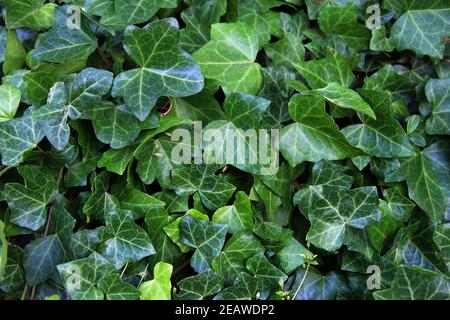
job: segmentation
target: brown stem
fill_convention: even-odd
[[[97,51],[101,59],[105,64],[110,71],[114,71],[113,70],[112,66],[107,58],[103,52],[100,48],[97,48]]]
[[[185,261],[176,269],[172,272],[172,277],[173,277],[179,272],[185,268],[189,263],[189,261],[187,260]]]

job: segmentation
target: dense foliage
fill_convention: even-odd
[[[1,84],[0,89],[0,299],[450,299],[449,127],[450,119],[450,0],[318,0],[75,0],[71,1],[3,0],[0,33]],[[218,150],[223,157],[235,153],[223,142],[197,144],[195,126],[200,120],[204,128],[221,132],[253,129],[279,132],[279,163],[268,169],[263,162],[214,162]],[[172,156],[182,140],[174,138],[175,128],[193,133],[181,143],[189,148],[188,163],[176,162]],[[242,157],[248,161],[255,150],[246,151]],[[237,139],[245,145],[250,144],[244,136]],[[203,153],[203,162],[191,161]]]

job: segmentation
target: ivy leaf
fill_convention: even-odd
[[[449,298],[450,284],[448,278],[440,274],[430,271],[422,269],[416,266],[410,267],[404,266],[400,266],[397,270],[391,289],[377,291],[373,294],[376,299],[383,300],[387,297],[395,297],[400,300],[440,300]]]
[[[348,287],[342,275],[333,271],[323,276],[317,269],[311,268],[307,274],[305,269],[300,269],[296,271],[294,283],[291,288],[291,290],[295,295],[292,299],[299,300],[330,300],[336,298],[337,293],[344,293],[348,291]]]
[[[226,288],[214,297],[214,300],[250,300],[256,297],[259,288],[259,284],[257,280],[252,276],[246,273],[240,273],[235,280],[233,286]]]
[[[120,0],[113,2],[106,0],[102,1],[93,1],[92,3],[88,3],[88,13],[101,16],[102,17],[100,21],[102,25],[117,31],[121,30],[130,25],[143,23],[147,21],[155,15],[160,8],[175,8],[178,3],[174,0],[162,0],[156,3],[156,2],[149,0],[143,0],[137,3],[131,3],[126,0]]]
[[[199,92],[203,87],[203,77],[198,66],[188,54],[179,48],[179,37],[178,24],[175,19],[167,19],[146,25],[143,29],[132,26],[127,27],[124,34],[124,48],[128,54],[139,67],[119,74],[115,79],[112,91],[113,96],[119,96],[123,97],[131,111],[142,121],[147,117],[155,104],[158,97],[163,96],[176,96],[180,97],[192,95]]]
[[[266,289],[271,289],[276,288],[282,285],[288,278],[284,273],[278,269],[268,261],[264,254],[261,253],[254,256],[247,260],[246,265],[248,271],[258,278],[259,283],[261,288]]]
[[[202,300],[207,297],[211,296],[217,293],[222,289],[223,285],[223,278],[212,270],[208,270],[197,275],[185,278],[178,283],[178,286],[180,289],[179,293],[175,294],[174,297],[177,300]]]
[[[101,278],[115,271],[114,267],[103,257],[97,253],[93,253],[87,258],[76,260],[63,264],[57,266],[59,272],[61,276],[62,282],[72,299],[79,300],[104,300],[104,292],[97,286]]]
[[[25,283],[25,274],[22,266],[23,256],[23,249],[18,246],[12,245],[8,245],[8,254],[5,267],[4,274],[0,279],[0,289],[7,293],[11,293],[21,289]]]
[[[356,92],[351,89],[346,88],[339,84],[334,82],[331,82],[326,87],[315,90],[319,93],[328,101],[338,106],[338,107],[350,109],[363,113],[374,119],[376,119],[375,113],[373,111],[370,105],[361,98]]]
[[[331,252],[338,249],[346,242],[345,238],[349,228],[363,229],[370,224],[379,220],[380,216],[378,209],[378,201],[377,192],[375,187],[364,187],[351,190],[335,186],[318,185],[308,187],[312,194],[311,207],[305,207],[300,204],[302,211],[307,213],[311,223],[311,228],[308,233],[306,239],[316,246],[323,249]]]
[[[368,155],[383,158],[410,157],[415,154],[406,134],[400,124],[391,116],[386,112],[389,110],[390,100],[383,100],[383,94],[374,92],[365,92],[362,97],[370,96],[368,101],[372,101],[378,105],[373,104],[377,114],[377,119],[368,119],[362,124],[351,125],[345,128],[341,131],[352,145],[362,150]]]
[[[257,52],[260,44],[257,36],[250,27],[242,23],[232,23],[222,24],[213,24],[211,28],[211,40],[200,49],[193,54],[194,59],[200,66],[205,77],[218,80],[226,92],[241,92],[255,94],[259,91],[263,80],[261,66],[255,62]]]
[[[432,112],[431,116],[427,119],[426,126],[426,130],[428,134],[449,135],[450,133],[449,125],[450,121],[450,95],[448,89],[450,83],[450,79],[432,79],[427,82],[425,89],[425,92],[428,100],[432,105]]]
[[[9,183],[5,185],[5,198],[12,211],[11,222],[23,227],[36,231],[40,229],[45,224],[47,212],[46,206],[51,202],[55,191],[56,191],[56,183],[53,181],[49,181],[39,189],[31,190],[21,184],[15,183]]]
[[[155,254],[155,250],[147,234],[144,230],[134,223],[131,212],[126,210],[117,210],[108,213],[105,218],[107,227],[109,232],[113,237],[107,240],[99,246],[99,252],[114,265],[117,270],[129,262],[138,261],[145,257]]]
[[[173,266],[164,262],[160,262],[155,265],[153,276],[153,280],[148,281],[142,283],[139,289],[141,292],[141,300],[171,300],[171,291],[172,287],[170,279],[173,271]]]
[[[357,22],[357,6],[352,3],[349,4],[341,7],[337,6],[327,6],[319,13],[318,20],[319,25],[322,31],[328,34],[332,34],[336,35],[338,39],[341,39],[346,42],[350,46],[356,50],[364,50],[368,48],[371,31]]]
[[[140,293],[134,286],[130,284],[123,281],[122,280],[119,274],[115,273],[111,273],[103,277],[99,280],[97,285],[99,289],[103,291],[105,295],[106,300],[135,300],[139,297]]]
[[[250,199],[244,192],[240,191],[236,193],[234,205],[230,206],[220,207],[213,215],[212,221],[216,223],[228,225],[228,233],[234,234],[239,231],[248,230],[252,230],[254,222]]]
[[[326,58],[319,60],[314,60],[295,65],[295,67],[300,74],[304,77],[312,89],[318,89],[326,87],[330,83],[336,83],[344,87],[350,87],[354,80],[354,76],[350,64],[341,54],[337,53],[333,54],[329,53]]]
[[[78,28],[68,28],[67,26],[66,7],[58,7],[55,14],[56,14],[55,21],[51,30],[41,35],[39,38],[38,44],[31,54],[33,58],[39,61],[42,61],[54,63],[63,63],[72,60],[86,60],[92,52],[97,48],[97,41],[91,37],[91,35]]]
[[[191,53],[199,49],[210,40],[210,25],[220,22],[220,17],[226,13],[227,2],[223,0],[208,0],[201,3],[195,3],[181,13],[181,17],[186,24],[186,27],[181,30],[180,40],[180,44],[183,49]]]
[[[4,84],[0,86],[0,122],[7,121],[13,119],[16,113],[20,103],[21,98],[21,94],[20,90],[10,85]]]
[[[189,167],[185,167],[174,169],[172,172],[172,179],[175,190],[178,195],[190,195],[198,192],[203,204],[210,210],[214,210],[226,204],[233,194],[236,188],[231,184],[227,182],[220,176],[215,176],[213,167],[205,165],[192,165]]]
[[[445,31],[449,28],[450,11],[448,7],[440,9],[408,10],[400,17],[392,27],[390,40],[397,50],[405,50],[407,49],[415,51],[418,55],[427,55],[433,58],[437,58],[442,59],[444,55],[445,43],[442,39],[447,35]]]
[[[213,260],[213,269],[224,277],[226,284],[233,284],[239,275],[247,272],[246,267],[246,261],[253,256],[260,253],[264,253],[265,249],[261,243],[251,232],[245,231],[240,231],[233,235],[227,242],[220,255]]]
[[[112,83],[112,73],[106,71],[93,68],[86,68],[78,74],[69,86],[61,82],[57,82],[50,90],[46,105],[45,105],[33,112],[33,117],[41,126],[47,138],[57,150],[61,150],[68,144],[70,133],[70,129],[67,123],[69,119],[75,120],[88,110],[100,102],[101,97],[109,91]]]
[[[34,286],[43,282],[49,278],[53,274],[57,271],[56,266],[64,261],[65,255],[64,249],[60,239],[59,239],[58,235],[50,235],[33,241],[25,247],[24,254],[24,260],[23,260],[26,276],[27,283]]]
[[[341,133],[331,117],[325,111],[325,102],[321,97],[315,96],[302,96],[296,95],[290,101],[289,106],[291,117],[297,122],[286,127],[280,132],[280,150],[291,166],[295,166],[305,161],[336,160],[358,155],[358,151],[352,147]],[[306,106],[309,108],[305,111]]]
[[[391,173],[385,181],[407,181],[409,197],[417,203],[421,209],[427,213],[433,223],[439,223],[444,217],[447,205],[448,183],[448,164],[445,155],[447,147],[440,143],[436,143],[425,149],[421,152],[416,153],[416,155],[403,161],[400,167]]]
[[[44,134],[41,128],[37,122],[33,120],[31,116],[27,115],[22,117],[13,119],[9,121],[0,122],[0,150],[2,157],[2,165],[14,166],[17,165],[23,161],[24,154],[28,151],[34,149],[44,136]]]
[[[450,262],[449,264],[450,258],[450,224],[446,222],[446,224],[439,225],[436,229],[434,233],[433,238],[439,249],[442,257],[443,257],[447,264],[447,268],[450,268]]]
[[[203,220],[198,220],[188,215],[183,218],[179,224],[180,232],[180,238],[182,243],[188,246],[196,249],[196,250],[191,258],[191,266],[196,272],[200,273],[210,268],[213,258],[219,255],[224,244],[228,226]]]
[[[91,117],[97,138],[102,142],[109,145],[114,149],[119,149],[125,147],[133,142],[139,134],[143,125],[134,115],[126,105],[122,105],[116,106],[111,103],[102,103],[102,105],[92,110],[90,117]]]
[[[44,4],[45,1],[41,0],[28,0],[22,1],[12,0],[6,2],[6,22],[8,27],[13,29],[23,27],[38,30],[51,27],[54,21],[54,13],[56,5],[53,3],[48,3]]]

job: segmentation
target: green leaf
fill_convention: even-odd
[[[31,190],[21,184],[11,183],[6,184],[5,189],[5,198],[12,211],[11,222],[23,227],[36,231],[40,229],[45,224],[47,212],[46,206],[51,202],[55,191],[56,191],[56,184],[54,181],[50,181],[38,189]]]
[[[108,213],[105,217],[107,228],[112,237],[100,245],[98,251],[113,264],[117,270],[129,262],[133,262],[138,261],[145,257],[155,254],[155,250],[146,232],[140,227],[134,223],[132,213],[127,210],[117,210]]]
[[[21,98],[21,94],[20,90],[10,85],[5,84],[0,86],[0,122],[1,122],[13,119],[16,113],[20,103]]]
[[[334,104],[339,107],[343,108],[350,109],[360,112],[367,115],[371,118],[376,119],[375,113],[373,111],[370,105],[361,98],[358,93],[357,93],[351,89],[346,88],[338,83],[332,82],[325,87],[315,90],[324,97],[328,101]]]
[[[205,165],[192,165],[189,167],[178,168],[172,171],[172,179],[175,190],[178,195],[190,195],[198,192],[203,204],[210,210],[214,210],[226,204],[233,194],[236,189],[235,186],[227,182],[220,176],[215,176],[213,167]]]
[[[226,92],[243,92],[252,94],[256,94],[259,90],[262,84],[262,73],[261,66],[255,62],[257,52],[259,48],[259,43],[258,36],[253,32],[251,28],[242,23],[222,23],[218,24],[213,24],[211,28],[211,40],[200,49],[193,54],[194,59],[200,66],[205,77],[218,80]]]
[[[260,253],[247,260],[246,264],[247,270],[257,278],[259,282],[261,287],[265,289],[273,289],[278,287],[282,287],[283,283],[287,280],[287,276],[268,261],[264,254]]]
[[[104,300],[104,293],[98,286],[100,279],[105,276],[114,272],[115,270],[113,266],[103,257],[96,253],[94,253],[86,258],[72,261],[67,263],[58,265],[57,267],[60,274],[63,284],[71,298],[75,300]]]
[[[45,1],[41,0],[26,0],[22,1],[12,0],[8,0],[6,3],[6,22],[8,27],[13,29],[23,27],[38,30],[51,27],[54,21],[54,13],[56,4],[52,3],[48,3],[44,4]]]
[[[228,233],[234,234],[240,231],[247,230],[252,230],[254,222],[250,199],[244,192],[240,191],[236,193],[234,205],[230,206],[220,207],[212,216],[212,221],[220,224],[224,224],[228,226]]]
[[[199,49],[210,40],[210,27],[212,24],[220,22],[220,17],[226,13],[227,2],[224,0],[207,0],[200,3],[195,3],[181,13],[181,17],[187,26],[180,31],[180,44],[183,50],[191,53]]]
[[[298,269],[295,275],[295,281],[291,288],[291,292],[295,295],[293,299],[298,300],[331,300],[336,298],[337,293],[343,293],[348,291],[348,287],[343,276],[338,273],[333,271],[325,275],[322,274],[314,268],[310,268],[307,273],[305,269]]]
[[[178,286],[180,289],[179,293],[173,295],[176,300],[202,300],[217,293],[222,289],[223,285],[223,278],[212,270],[208,270],[204,272],[197,275],[185,278],[178,283]]]
[[[45,281],[57,271],[56,266],[64,261],[65,255],[63,245],[57,235],[50,235],[33,241],[25,247],[24,254],[24,258],[23,262],[26,276],[27,283],[34,286]]]
[[[6,35],[6,49],[5,56],[3,64],[3,74],[9,74],[16,70],[21,69],[25,64],[26,55],[27,53],[22,43],[18,37],[16,30],[12,29],[8,29]]]
[[[120,276],[116,273],[112,273],[103,277],[99,280],[97,285],[99,289],[103,291],[105,296],[105,300],[137,300],[140,294],[139,290],[132,285],[123,281]]]
[[[383,94],[374,92],[364,92],[363,97],[368,97],[367,101],[371,102],[377,115],[376,120],[372,119],[365,120],[363,124],[349,125],[341,131],[352,145],[360,149],[369,155],[381,158],[386,158],[409,157],[415,155],[414,150],[410,143],[406,134],[398,121],[388,114],[390,104],[389,100],[383,100]]]
[[[124,34],[124,48],[128,54],[139,67],[119,74],[115,79],[112,91],[113,96],[119,96],[123,97],[131,111],[142,121],[147,117],[155,104],[158,97],[163,96],[176,96],[180,97],[192,95],[199,92],[203,87],[203,77],[198,66],[189,55],[179,48],[179,37],[178,24],[175,19],[167,19],[146,25],[143,29],[132,26],[127,27]]]
[[[265,249],[261,243],[251,232],[245,231],[240,231],[235,234],[229,239],[220,255],[213,260],[213,269],[224,277],[226,283],[230,284],[234,283],[237,277],[241,274],[247,272],[246,267],[246,261],[253,256],[260,253],[264,253]]]
[[[375,299],[384,299],[387,294],[399,300],[447,300],[450,296],[450,283],[447,277],[431,271],[425,270],[415,266],[411,267],[404,266],[400,266],[397,270],[391,289],[376,291],[374,294]]]
[[[23,255],[23,249],[18,246],[10,245],[8,248],[8,255],[5,268],[4,275],[0,279],[0,289],[7,293],[11,293],[22,289],[25,284],[25,274],[22,267]]]
[[[314,186],[310,186],[309,190],[312,194],[311,207],[306,207],[300,202],[300,209],[308,215],[311,223],[311,227],[306,237],[315,246],[331,252],[338,249],[347,242],[346,237],[346,233],[352,228],[363,229],[372,223],[379,220],[380,214],[378,210],[378,202],[377,191],[375,187],[364,187],[351,190],[335,186],[319,185]]]
[[[447,267],[450,271],[450,224],[446,222],[446,224],[439,225],[436,229],[434,233],[433,238],[439,249],[441,255],[446,262],[447,263]]]
[[[350,64],[341,54],[337,53],[333,54],[329,53],[326,58],[319,60],[314,60],[295,65],[295,67],[302,77],[306,79],[307,82],[312,89],[318,89],[326,87],[330,83],[336,83],[344,87],[350,87],[354,80],[354,76]]]
[[[444,217],[447,205],[448,185],[449,177],[448,164],[444,154],[449,151],[447,147],[440,143],[436,143],[425,149],[421,152],[416,153],[416,155],[401,162],[401,166],[390,174],[386,180],[389,182],[406,180],[408,187],[409,197],[417,203],[419,207],[427,213],[433,223],[439,223]]]
[[[291,117],[297,122],[286,127],[280,132],[280,150],[282,154],[288,161],[291,166],[295,166],[305,161],[336,160],[358,155],[358,151],[351,146],[340,132],[333,120],[325,111],[325,104],[323,98],[316,96],[302,96],[296,95],[290,101],[289,106]]]
[[[390,40],[397,50],[413,50],[419,55],[427,55],[433,58],[437,58],[442,59],[444,55],[445,43],[442,39],[448,34],[444,31],[449,29],[450,11],[448,8],[437,9],[411,10],[405,12],[395,23],[392,28]]]
[[[449,135],[450,133],[449,122],[450,124],[450,96],[449,91],[450,79],[432,79],[427,82],[425,89],[425,92],[428,100],[431,104],[432,108],[432,112],[431,116],[427,119],[426,126],[426,133],[433,135],[435,134],[440,135]]]
[[[139,289],[141,292],[140,300],[171,300],[171,289],[172,287],[170,279],[173,271],[173,265],[162,262],[158,262],[155,266],[152,280],[142,283]]]
[[[164,209],[165,203],[146,193],[134,188],[127,186],[121,193],[119,196],[120,206],[123,209],[131,211],[133,214],[134,219],[139,219],[146,216],[144,215],[155,210]]]
[[[191,258],[191,266],[196,272],[200,273],[210,268],[213,258],[219,255],[224,244],[228,226],[203,220],[197,220],[188,214],[187,216],[182,219],[179,224],[180,232],[180,239],[183,244],[196,249]]]
[[[86,60],[89,56],[97,47],[97,41],[89,34],[84,31],[80,28],[69,28],[66,23],[67,19],[65,7],[57,7],[55,22],[51,30],[40,35],[38,43],[36,47],[31,54],[32,58],[41,61],[56,63],[63,63],[72,60]]]
[[[319,13],[318,22],[321,30],[327,34],[334,34],[340,40],[345,41],[348,45],[356,50],[366,50],[368,47],[371,32],[364,25],[357,23],[357,6],[353,3],[341,7],[331,6],[327,6]]]

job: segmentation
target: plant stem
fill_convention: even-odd
[[[1,169],[0,173],[0,177],[5,173],[12,168],[15,168],[11,166],[7,166],[5,167],[2,169]]]
[[[292,300],[294,300],[303,284],[306,278],[306,276],[309,270],[310,264],[310,262],[308,262],[307,265],[306,270],[300,283],[293,297],[292,296]]]
[[[21,300],[25,300],[25,297],[28,290],[28,284],[26,284],[24,288],[21,296]]]

